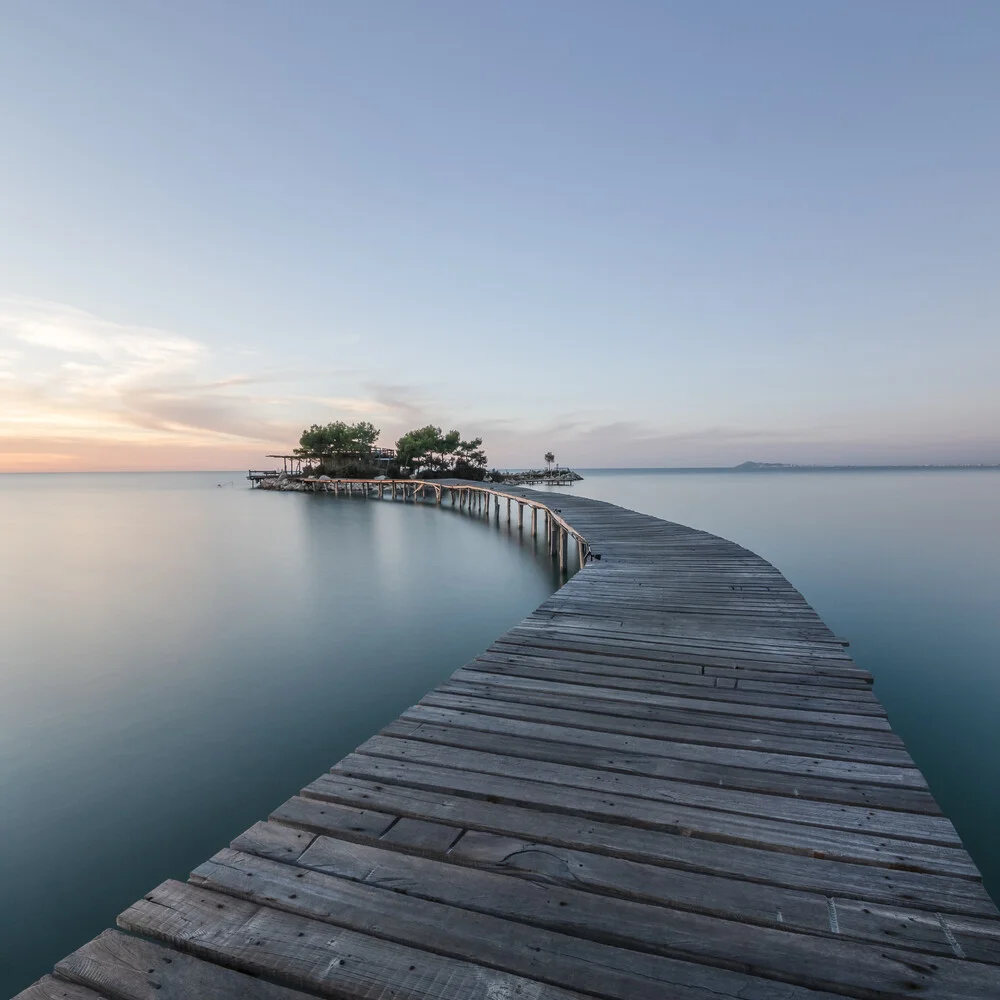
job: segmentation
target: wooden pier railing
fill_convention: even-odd
[[[819,1000],[918,997],[936,1000],[996,1000],[1000,995],[1000,917],[977,870],[872,692],[871,679],[795,589],[763,558],[719,537],[586,498],[442,480],[375,487],[407,499],[450,497],[459,508],[487,516],[545,516],[552,537],[575,538],[585,547],[584,567],[534,612],[383,730],[192,872],[187,882],[166,881],[120,915],[118,926],[78,949],[20,1000],[179,1000],[183,998],[294,1000],[317,996],[355,1000]]]
[[[523,491],[511,492],[506,488],[465,481],[439,479],[433,480],[343,479],[323,477],[297,477],[294,482],[298,491],[370,498],[414,501],[433,498],[440,506],[447,491],[452,505],[490,517],[491,510],[499,518],[502,503],[506,505],[506,521],[511,522],[513,505],[517,506],[517,527],[523,530],[525,509],[530,511],[532,536],[537,534],[539,514],[550,553],[558,559],[561,571],[568,569],[568,541],[573,538],[577,551],[578,566],[582,567],[591,554],[585,538],[548,503],[529,496]],[[276,481],[277,475],[268,478]]]

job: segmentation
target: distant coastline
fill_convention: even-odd
[[[662,466],[652,467],[581,467],[578,471],[589,473],[655,472],[672,473],[717,473],[821,472],[917,471],[1000,471],[1000,463],[938,464],[890,464],[874,465],[847,464],[837,465],[778,463],[768,463],[748,461],[736,466],[699,466],[677,467]]]
[[[776,463],[748,461],[732,468],[728,471],[770,471],[795,470],[818,471],[826,470],[835,471],[860,470],[909,470],[984,469],[1000,469],[1000,463],[956,464],[912,464],[890,465],[867,465],[845,464],[841,465]]]

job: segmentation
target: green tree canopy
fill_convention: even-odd
[[[439,475],[452,474],[468,478],[482,478],[481,473],[485,471],[487,459],[482,447],[482,438],[463,440],[459,431],[453,430],[444,433],[440,427],[428,425],[406,433],[396,442],[397,460],[402,467],[417,468],[421,467],[429,469]]]
[[[381,432],[372,423],[362,421],[355,424],[347,424],[343,421],[336,421],[323,425],[314,424],[302,432],[297,453],[329,455],[334,454],[369,454]]]
[[[544,457],[547,467],[551,465],[555,460],[554,454],[550,451],[545,453]]]

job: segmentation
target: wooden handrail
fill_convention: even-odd
[[[345,484],[379,488],[391,487],[394,494],[396,487],[412,488],[415,499],[417,489],[424,490],[429,487],[435,491],[438,503],[441,503],[443,490],[450,490],[453,494],[464,492],[471,494],[478,493],[520,504],[530,508],[543,511],[552,524],[577,542],[581,568],[586,565],[587,559],[592,557],[592,551],[586,538],[557,512],[543,502],[499,489],[487,484],[480,484],[473,482],[456,483],[445,480],[385,479],[359,479],[340,477],[300,477],[298,482],[328,485]],[[561,566],[565,565],[565,555],[560,549],[559,554]]]

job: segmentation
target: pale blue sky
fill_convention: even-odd
[[[303,423],[364,416],[383,426],[385,440],[428,420],[484,436],[493,464],[526,465],[550,447],[570,465],[718,465],[744,461],[1000,461],[1000,2],[894,0],[633,2],[191,2],[7,0],[0,13],[0,468],[240,466],[295,438]]]

